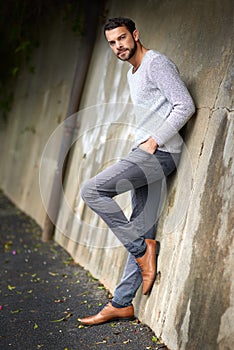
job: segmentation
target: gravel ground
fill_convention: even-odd
[[[114,322],[92,327],[85,327],[80,324],[79,318],[98,312],[102,304],[106,304],[112,295],[87,271],[74,262],[64,249],[54,242],[44,244],[41,240],[41,228],[29,217],[13,205],[5,195],[0,191],[0,301],[0,350],[10,349],[29,350],[37,349],[48,350],[61,350],[110,349],[123,350],[167,349],[158,339],[150,328],[136,320],[132,321]]]

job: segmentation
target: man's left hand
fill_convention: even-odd
[[[155,140],[154,140],[151,136],[148,140],[140,144],[139,147],[140,148],[147,152],[152,154],[155,153],[156,149],[157,149],[158,145]]]

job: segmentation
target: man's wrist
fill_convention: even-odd
[[[155,148],[155,151],[158,147],[158,145],[157,142],[153,139],[155,138],[150,137],[149,139],[151,146]]]

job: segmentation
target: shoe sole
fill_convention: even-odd
[[[132,316],[134,317],[122,318],[116,318],[106,321],[100,322],[102,323],[87,324],[81,323],[82,325],[87,326],[96,326],[106,324],[113,322],[117,322],[118,320],[118,322],[122,321],[126,322],[127,321],[132,321],[136,319],[136,317]]]

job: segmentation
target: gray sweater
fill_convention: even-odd
[[[133,103],[136,117],[136,131],[135,138],[136,146],[151,137],[157,142],[159,150],[177,153],[181,151],[181,147],[183,142],[181,137],[178,132],[195,112],[195,107],[192,99],[185,85],[181,79],[179,73],[175,64],[164,55],[154,50],[148,50],[144,56],[140,66],[134,74],[131,68],[127,74],[131,97]]]

